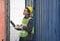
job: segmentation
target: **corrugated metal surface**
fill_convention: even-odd
[[[57,21],[57,14],[56,9],[57,11],[56,6],[57,8],[56,1],[57,0],[36,0],[36,4],[39,4],[37,5],[36,6],[36,34],[37,32],[36,36],[36,38],[37,36],[36,41],[56,41],[56,31],[57,23],[56,25]]]
[[[57,36],[58,34],[58,41],[60,41],[60,0],[58,0],[58,29],[57,34],[58,32]]]
[[[58,14],[57,9],[58,11],[57,6],[57,1],[59,0],[34,0],[33,2],[33,6],[35,9],[34,15],[34,19],[35,31],[34,41],[59,41],[58,39],[58,35],[57,37],[58,34],[58,30],[57,32],[58,28]],[[31,4],[30,2],[29,4]],[[26,1],[27,1],[28,0],[26,0]],[[26,5],[29,3],[25,2],[28,3]]]
[[[25,0],[25,5],[28,6],[32,6],[33,8],[33,0]]]

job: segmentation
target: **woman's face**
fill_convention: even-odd
[[[25,8],[23,13],[24,15],[28,15],[29,14],[27,9]]]

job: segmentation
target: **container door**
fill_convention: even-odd
[[[0,0],[0,41],[4,41],[4,35],[5,23],[5,0]]]

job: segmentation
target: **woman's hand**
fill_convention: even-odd
[[[23,29],[23,26],[21,25],[17,25],[18,29]]]

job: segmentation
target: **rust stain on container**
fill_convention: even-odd
[[[4,31],[5,27],[5,0],[0,0],[0,41],[2,41],[3,38],[4,40],[4,33],[5,29]]]

